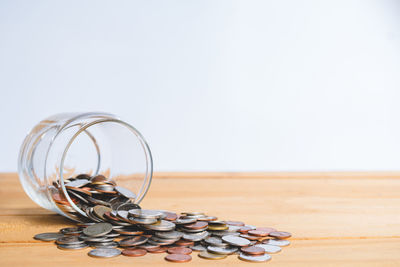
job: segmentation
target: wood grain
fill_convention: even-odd
[[[200,210],[223,219],[242,220],[249,224],[261,226],[270,226],[293,233],[292,245],[283,249],[281,253],[274,255],[269,265],[294,266],[359,266],[400,266],[400,173],[375,173],[160,173],[156,174],[149,192],[142,204],[146,208],[165,209],[177,211]],[[61,266],[68,265],[81,266],[110,265],[127,266],[133,263],[159,265],[172,265],[163,260],[162,255],[149,255],[139,258],[120,257],[113,259],[101,260],[87,257],[87,250],[74,252],[59,251],[53,244],[33,240],[32,236],[40,232],[55,231],[62,227],[72,225],[70,221],[39,207],[28,198],[23,191],[16,174],[0,174],[0,266]],[[247,265],[233,256],[221,261],[210,261],[199,259],[194,253],[191,265]]]

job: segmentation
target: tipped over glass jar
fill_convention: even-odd
[[[96,112],[89,113],[64,113],[51,116],[38,123],[26,137],[21,147],[18,162],[18,169],[20,181],[25,191],[34,202],[46,209],[54,211],[70,219],[81,222],[90,221],[94,206],[98,205],[109,206],[123,204],[130,208],[140,203],[146,194],[150,186],[152,178],[153,163],[150,149],[142,135],[132,126],[112,114]]]

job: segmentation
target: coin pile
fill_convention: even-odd
[[[240,260],[252,262],[261,262],[271,260],[270,254],[280,252],[282,246],[287,246],[291,243],[286,240],[292,234],[267,227],[256,227],[237,221],[222,221],[214,216],[209,216],[201,212],[183,212],[179,215],[174,212],[159,210],[146,210],[134,203],[135,194],[125,188],[119,187],[113,182],[102,176],[90,177],[86,175],[80,175],[64,184],[74,204],[84,210],[87,216],[75,227],[62,228],[58,233],[44,233],[36,235],[35,239],[45,241],[54,241],[59,249],[68,250],[76,250],[90,247],[95,248],[87,253],[90,257],[107,258],[123,255],[130,257],[143,256],[148,253],[167,253],[165,260],[173,262],[188,262],[193,258],[189,255],[194,251],[198,251],[199,258],[214,260],[223,259],[230,255],[236,254]],[[72,209],[67,203],[61,193],[55,191],[53,195],[60,205],[64,205],[68,209]]]

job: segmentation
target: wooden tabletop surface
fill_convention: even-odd
[[[290,245],[277,254],[272,254],[272,260],[266,264],[276,266],[400,266],[400,173],[376,173],[156,173],[150,191],[142,203],[142,207],[152,209],[162,209],[176,211],[203,211],[210,215],[217,216],[221,219],[240,220],[252,225],[273,227],[293,234]],[[127,266],[148,264],[152,266],[170,266],[174,264],[164,261],[164,254],[148,254],[143,257],[134,258],[122,256],[110,259],[98,259],[87,256],[88,249],[77,251],[64,251],[57,249],[53,243],[35,241],[32,237],[38,233],[56,231],[73,223],[62,217],[39,207],[24,193],[16,174],[4,173],[0,175],[0,266]],[[217,261],[203,260],[193,253],[193,260],[185,265],[220,266],[243,266],[252,264],[240,260],[235,256],[231,256],[226,259]]]

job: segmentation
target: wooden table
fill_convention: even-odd
[[[180,211],[200,210],[223,219],[241,220],[253,225],[274,227],[292,233],[291,245],[284,248],[282,252],[272,255],[272,260],[266,264],[275,266],[400,266],[400,173],[156,173],[150,191],[141,205],[146,208]],[[173,266],[160,254],[148,254],[141,258],[120,257],[109,259],[95,259],[86,255],[89,249],[77,251],[64,251],[57,249],[53,243],[42,242],[31,239],[36,233],[57,231],[62,227],[73,225],[70,221],[39,207],[25,195],[16,174],[0,174],[0,266],[127,266],[148,264],[152,266]],[[249,263],[238,260],[235,255],[220,261],[211,261],[198,258],[193,252],[193,260],[185,265],[222,266],[243,266]]]

